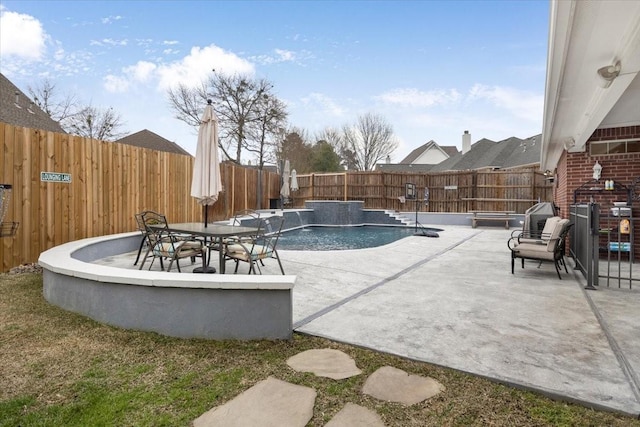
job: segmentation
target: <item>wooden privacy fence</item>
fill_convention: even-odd
[[[136,229],[134,214],[149,209],[165,213],[171,222],[202,221],[204,211],[190,195],[193,157],[32,129],[16,127],[0,122],[0,184],[11,184],[13,190],[8,212],[4,220],[21,222],[16,235],[0,239],[0,271],[8,271],[11,267],[36,261],[42,251],[63,243],[88,237],[132,231]],[[365,208],[404,211],[465,212],[472,210],[511,210],[522,213],[536,202],[552,200],[552,185],[534,167],[504,171],[471,171],[440,173],[354,172],[323,174],[297,175],[299,190],[292,192],[292,203],[287,207],[304,207],[305,200],[363,200]],[[242,209],[269,208],[271,200],[279,198],[280,177],[274,173],[223,163],[221,172],[224,189],[215,205],[208,207],[209,221],[225,219]],[[407,182],[417,186],[418,203],[409,200],[401,202]],[[423,203],[425,187],[429,188],[430,196],[428,207]],[[258,206],[258,187],[263,195]]]
[[[387,209],[401,211],[413,211],[418,210],[428,212],[467,212],[471,210],[511,210],[522,213],[539,201],[552,201],[553,189],[552,184],[533,167],[501,171],[460,171],[437,173],[353,172],[322,174],[297,175],[299,190],[292,193],[292,207],[303,207],[306,200],[364,200],[364,207],[372,209]],[[416,184],[418,203],[410,200],[402,201],[406,183]],[[424,188],[429,188],[429,205],[424,204]]]
[[[137,230],[133,214],[146,210],[154,210],[164,213],[171,222],[203,221],[203,209],[190,195],[193,164],[193,157],[141,148],[123,144],[104,142],[70,135],[12,126],[0,122],[0,183],[13,185],[11,199],[4,221],[18,221],[20,225],[15,236],[0,239],[0,271],[4,272],[15,266],[36,261],[42,251],[63,243],[84,238]],[[228,218],[237,210],[269,207],[269,200],[279,197],[280,179],[277,174],[240,167],[230,163],[223,163],[221,171],[224,189],[215,205],[208,207],[208,217],[210,221]],[[257,201],[259,180],[262,188],[262,201],[259,207]]]

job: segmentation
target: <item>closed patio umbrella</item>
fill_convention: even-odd
[[[295,191],[299,190],[299,186],[297,180],[297,173],[295,169],[294,168],[291,172],[291,183],[290,187],[291,191]]]
[[[290,164],[289,160],[285,160],[284,169],[282,175],[283,182],[280,194],[283,202],[290,197],[290,187],[289,183],[290,175]]]
[[[209,99],[208,104],[205,108],[199,129],[198,135],[198,139],[194,164],[191,191],[191,196],[197,199],[198,203],[203,205],[204,215],[204,225],[207,226],[207,206],[212,205],[218,200],[218,194],[222,189],[218,150],[218,121]]]

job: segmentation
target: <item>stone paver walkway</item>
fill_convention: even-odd
[[[193,422],[194,427],[228,426],[233,427],[271,426],[286,427],[304,427],[312,417],[316,391],[310,388],[293,384],[270,377],[242,393],[231,401],[207,411]],[[400,403],[407,406],[415,404],[432,397],[444,390],[444,386],[433,379],[409,374],[397,368],[386,366],[380,368],[369,377],[365,383],[362,392],[377,399]],[[287,363],[293,369],[300,372],[313,372],[315,375],[340,380],[361,374],[354,360],[342,351],[331,349],[315,349],[300,353],[288,359]],[[371,427],[384,426],[382,418],[373,410],[349,402],[327,423],[325,427]]]

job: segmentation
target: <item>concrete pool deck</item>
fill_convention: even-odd
[[[563,271],[560,281],[551,263],[526,262],[524,271],[518,264],[514,276],[510,271],[510,254],[506,243],[512,231],[496,227],[436,226],[444,229],[439,238],[411,237],[382,247],[360,250],[316,252],[279,251],[286,273],[297,276],[293,292],[293,326],[296,331],[452,368],[516,386],[539,391],[550,396],[596,408],[620,412],[639,417],[640,407],[640,286],[632,290],[601,287],[596,291],[585,291],[581,275],[573,273],[569,262],[569,274]],[[129,266],[136,254],[104,261],[112,265]],[[277,274],[279,270],[275,260],[266,260],[263,274]]]

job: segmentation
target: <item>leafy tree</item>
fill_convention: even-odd
[[[325,141],[319,141],[312,147],[311,164],[311,169],[315,172],[337,172],[345,169],[341,166],[341,158],[335,151],[332,145]]]
[[[303,130],[295,128],[291,128],[283,140],[280,146],[277,154],[278,160],[289,160],[292,168],[296,169],[297,173],[308,173],[312,171],[311,161],[312,153],[312,146],[306,142],[306,134]]]
[[[369,113],[359,117],[355,125],[347,125],[343,126],[343,130],[345,150],[352,152],[356,170],[366,171],[372,170],[378,162],[384,159],[394,151],[397,147],[398,143],[393,134],[393,128],[382,116]]]
[[[354,153],[347,146],[343,133],[339,129],[328,127],[317,133],[315,137],[316,141],[323,141],[331,145],[340,158],[340,162],[343,167],[349,170],[356,170],[356,165]]]

